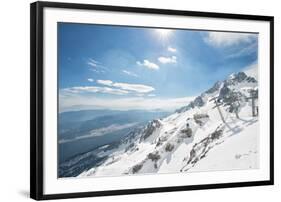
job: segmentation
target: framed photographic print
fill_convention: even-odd
[[[141,8],[64,3],[46,2],[36,2],[31,4],[31,197],[37,200],[112,195],[191,190],[264,185],[273,185],[273,54],[273,16],[263,16]]]

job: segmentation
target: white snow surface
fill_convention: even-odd
[[[195,107],[183,112],[173,114],[165,118],[157,120],[158,125],[153,123],[154,130],[148,137],[144,139],[144,134],[139,134],[129,142],[125,142],[116,149],[110,153],[108,158],[101,165],[92,168],[80,174],[79,177],[88,176],[117,176],[126,174],[133,175],[139,174],[158,173],[200,172],[209,171],[245,169],[259,169],[259,124],[258,117],[252,117],[252,107],[250,101],[244,103],[239,113],[239,118],[227,111],[225,106],[220,107],[226,122],[225,124],[221,118],[212,98],[218,96],[219,90],[215,93],[204,95],[205,104],[201,107]],[[241,82],[231,87],[238,90],[248,97],[249,89],[257,88],[258,84],[256,83]],[[184,131],[188,128],[192,129],[192,134],[187,137]],[[197,119],[193,116],[197,114],[206,115],[208,116]]]

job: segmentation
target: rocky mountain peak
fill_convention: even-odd
[[[234,85],[238,83],[245,82],[253,83],[257,83],[257,80],[253,77],[245,75],[247,74],[243,72],[240,72],[230,75],[230,77],[224,81],[225,84],[230,85]]]
[[[218,92],[219,94],[219,98],[224,98],[230,91],[230,86],[233,86],[243,82],[252,83],[257,83],[257,80],[253,77],[249,76],[248,77],[246,73],[242,72],[237,72],[239,73],[234,73],[229,76],[226,80],[222,81],[218,81],[209,89],[199,96],[198,96],[192,101],[187,105],[181,108],[176,110],[175,112],[179,113],[187,111],[195,107],[201,107],[205,105],[206,101],[204,98],[206,96],[211,96],[209,95]]]
[[[207,94],[211,94],[219,90],[222,84],[222,82],[221,81],[217,81],[211,88],[204,92]]]

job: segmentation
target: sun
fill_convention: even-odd
[[[155,30],[156,32],[159,36],[161,40],[167,40],[171,35],[173,31],[168,29],[157,29]]]

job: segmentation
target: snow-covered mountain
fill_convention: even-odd
[[[80,162],[94,155],[99,161],[92,168],[80,169],[82,171],[78,176],[116,176],[126,174],[159,173],[170,173],[203,171],[222,170],[245,169],[254,169],[259,167],[259,133],[258,110],[258,83],[257,78],[251,76],[247,76],[243,71],[235,74],[230,75],[226,80],[217,82],[214,85],[185,106],[177,110],[172,114],[165,118],[153,120],[145,126],[137,128],[129,133],[125,138],[113,146],[106,145],[69,161],[64,166],[76,165]]]

